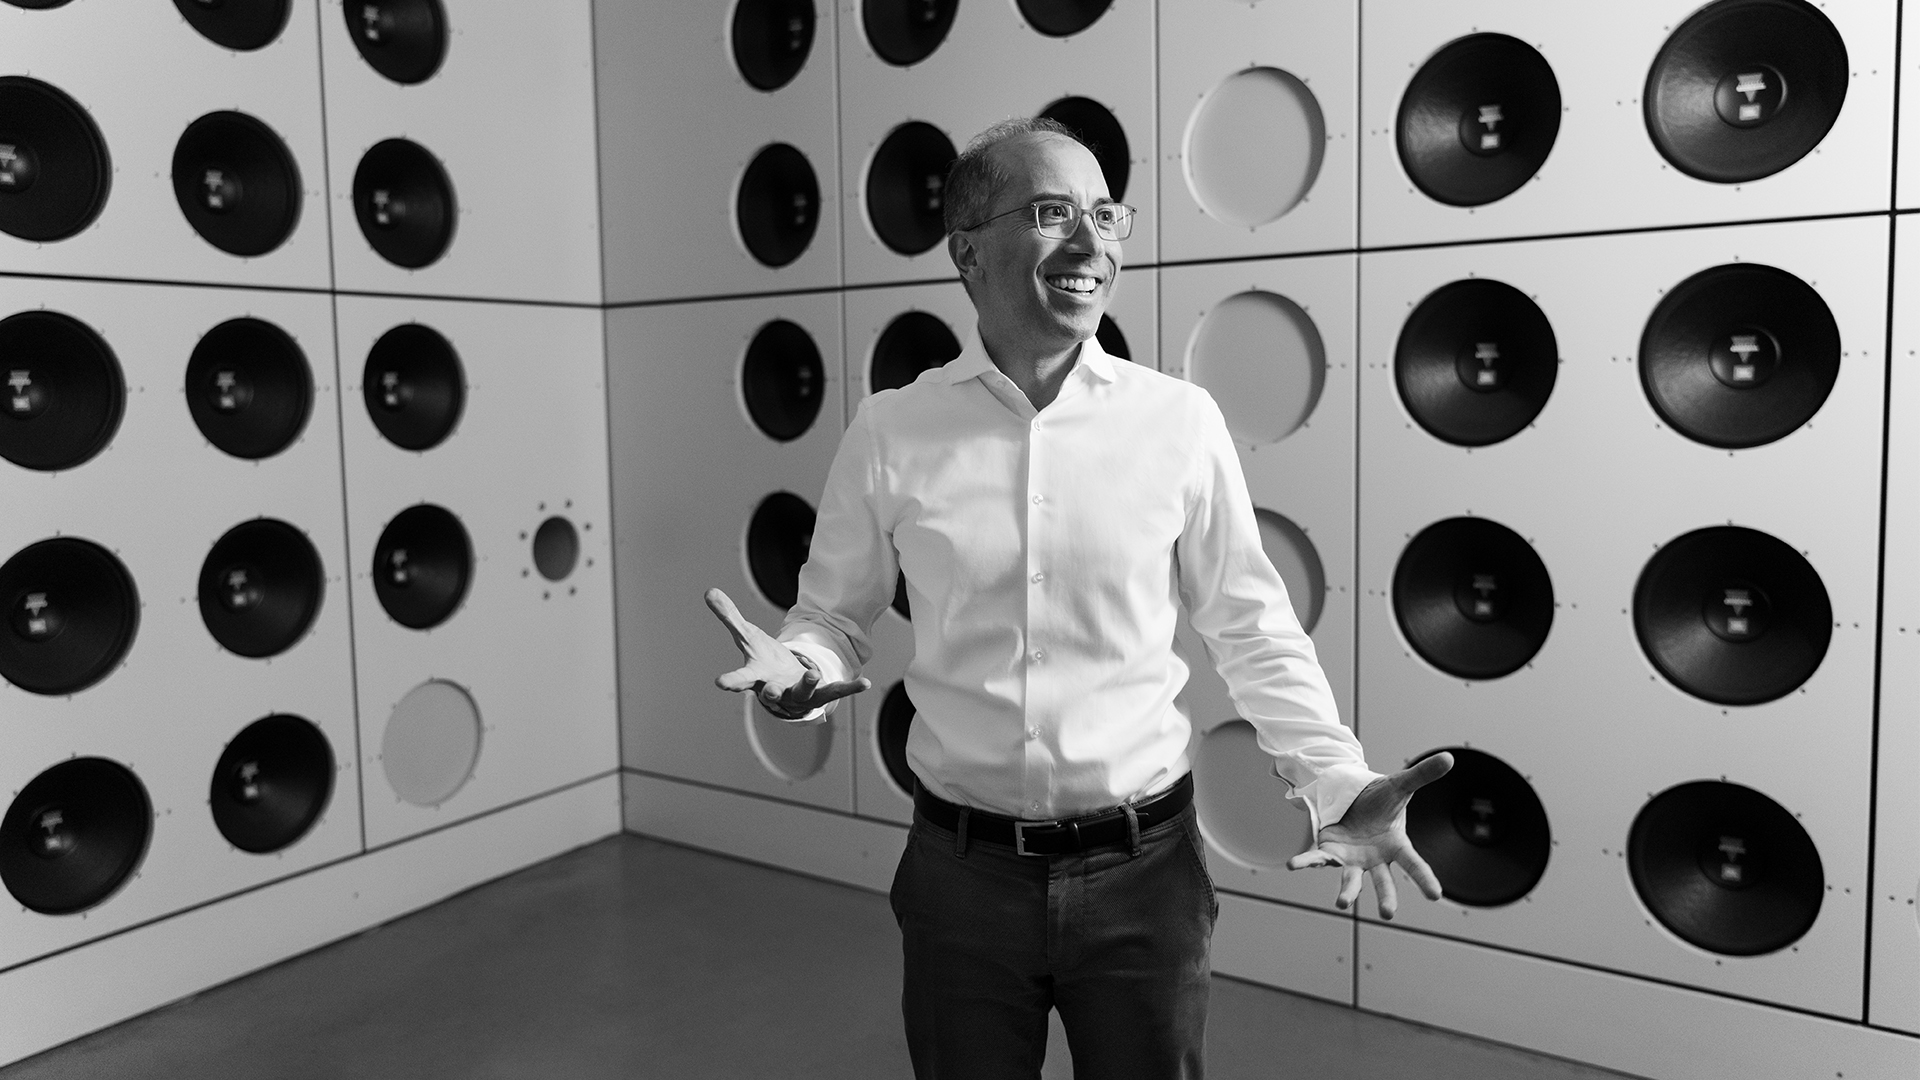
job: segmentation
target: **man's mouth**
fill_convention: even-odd
[[[1091,294],[1098,286],[1098,279],[1092,276],[1063,274],[1046,275],[1045,280],[1050,287],[1061,291],[1078,294]]]

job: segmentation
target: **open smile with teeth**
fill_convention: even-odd
[[[1046,276],[1045,280],[1049,286],[1057,290],[1077,294],[1092,294],[1100,284],[1097,278],[1089,276],[1056,274]]]

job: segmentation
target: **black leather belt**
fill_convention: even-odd
[[[1125,809],[1116,808],[1078,817],[1044,821],[1029,821],[977,810],[968,810],[967,838],[1013,847],[1019,854],[1040,856],[1077,853],[1108,845],[1126,843],[1131,840]],[[1167,790],[1132,806],[1141,831],[1174,819],[1192,802],[1193,782],[1189,773]],[[943,800],[918,787],[914,798],[917,811],[931,824],[957,833],[962,807]]]

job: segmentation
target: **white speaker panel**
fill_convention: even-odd
[[[1362,731],[1378,768],[1448,746],[1470,746],[1498,757],[1526,777],[1544,806],[1554,842],[1544,875],[1523,900],[1498,907],[1404,903],[1399,920],[1416,928],[1840,1016],[1860,1016],[1876,586],[1873,522],[1877,511],[1887,223],[1881,218],[1371,254],[1362,257],[1360,668],[1364,679]],[[1838,323],[1844,355],[1832,393],[1810,423],[1775,443],[1733,452],[1693,442],[1664,427],[1645,399],[1635,362],[1643,324],[1663,292],[1700,269],[1737,260],[1779,267],[1816,286]],[[1732,523],[1777,536],[1804,554],[1824,582],[1836,621],[1824,660],[1799,690],[1760,705],[1723,707],[1686,693],[1660,675],[1638,644],[1631,610],[1636,582],[1654,551],[1689,530]],[[1631,884],[1622,850],[1635,817],[1650,796],[1687,781],[1723,779],[1757,789],[1795,814],[1818,848],[1828,889],[1812,928],[1789,948],[1751,957],[1721,956],[1686,944],[1657,924]],[[1469,451],[1434,439],[1416,424],[1395,390],[1394,351],[1405,315],[1435,288],[1470,276],[1503,281],[1530,295],[1553,326],[1561,356],[1554,391],[1533,425],[1502,442]],[[1545,643],[1527,665],[1499,679],[1463,681],[1415,657],[1392,612],[1391,585],[1404,544],[1428,524],[1462,515],[1493,520],[1526,537],[1552,576],[1554,611]]]
[[[336,284],[346,291],[585,303],[601,303],[601,241],[596,148],[593,15],[591,0],[558,0],[538,6],[447,4],[448,44],[440,70],[417,85],[401,85],[374,71],[360,56],[348,35],[342,0],[325,0],[320,13]],[[429,150],[451,182],[457,213],[450,243],[438,259],[418,269],[406,269],[374,252],[357,222],[353,202],[354,176],[367,150],[390,137],[407,139]]]
[[[1134,262],[1157,261],[1153,216],[1159,203],[1154,165],[1156,105],[1154,81],[1145,76],[1155,61],[1155,7],[1147,0],[1117,0],[1087,29],[1069,37],[1049,37],[1025,25],[1013,0],[960,2],[945,41],[922,61],[901,68],[881,59],[864,29],[861,0],[841,0],[840,32],[842,177],[845,276],[850,286],[947,278],[953,271],[942,242],[912,256],[899,253],[882,241],[868,217],[865,190],[870,166],[882,141],[899,125],[916,120],[936,126],[959,152],[983,128],[1010,117],[1034,115],[1065,97],[1085,97],[1102,105],[1118,122],[1126,137],[1129,177],[1124,191],[1113,196],[1141,210],[1128,251]]]
[[[736,62],[729,32],[735,4],[634,4],[597,2],[595,19],[606,291],[610,303],[838,286],[840,282],[841,209],[837,134],[835,9],[832,0],[817,0],[811,47],[803,67],[786,85],[764,92],[749,82]],[[791,145],[806,157],[818,185],[815,230],[810,243],[786,264],[773,268],[754,256],[744,242],[736,210],[745,170],[762,149],[776,143]]]
[[[1361,21],[1365,137],[1361,154],[1362,246],[1379,246],[1866,211],[1887,207],[1892,129],[1895,4],[1887,0],[1821,7],[1845,40],[1851,78],[1838,120],[1813,151],[1778,173],[1748,183],[1720,184],[1694,179],[1671,166],[1657,150],[1644,124],[1641,99],[1651,63],[1671,32],[1699,6],[1695,0],[1648,0],[1579,9],[1506,0],[1440,5],[1407,0],[1367,4]],[[1416,190],[1396,150],[1396,119],[1404,91],[1416,71],[1445,44],[1477,31],[1509,35],[1532,45],[1553,68],[1563,105],[1558,136],[1538,173],[1511,194],[1485,205],[1461,208],[1444,204]]]
[[[37,244],[0,232],[0,271],[325,289],[332,284],[325,199],[326,167],[314,1],[297,0],[279,37],[259,50],[227,50],[199,34],[170,3],[74,3],[42,11],[0,6],[0,75],[26,75],[64,90],[86,110],[106,143],[112,173],[104,206],[91,224],[67,239]],[[300,178],[298,221],[285,241],[268,253],[245,259],[217,248],[195,232],[177,203],[170,176],[176,144],[189,125],[205,114],[230,110],[242,111],[269,126],[291,154]]]
[[[843,703],[821,727],[784,724],[758,707],[751,696],[720,691],[713,679],[740,665],[740,653],[701,599],[706,588],[723,588],[748,620],[776,634],[787,614],[757,586],[748,555],[749,525],[764,498],[784,490],[816,509],[844,428],[840,377],[840,300],[831,293],[616,310],[608,316],[617,518],[625,764],[643,771],[852,812],[855,745],[852,709]],[[818,350],[824,373],[819,413],[798,437],[782,443],[757,429],[744,399],[744,362],[757,333],[778,319],[798,325]]]
[[[1920,114],[1920,18],[1912,11],[1903,11],[1901,19],[1900,48],[1901,67],[1899,83],[1899,152],[1896,164],[1895,207],[1902,209],[1920,208],[1920,148],[1914,126],[1914,117]]]
[[[8,718],[7,753],[0,755],[0,798],[9,803],[41,772],[71,757],[102,757],[131,769],[144,786],[154,814],[150,843],[133,876],[98,905],[74,915],[30,913],[9,894],[0,901],[0,968],[356,853],[361,842],[330,298],[307,294],[10,278],[0,282],[0,318],[40,307],[72,316],[105,338],[117,356],[129,393],[123,419],[111,442],[95,458],[65,472],[34,472],[0,460],[0,560],[54,535],[87,539],[113,552],[133,580],[139,601],[137,628],[124,659],[99,682],[72,694],[45,697],[0,680],[0,712]],[[280,454],[258,461],[234,458],[208,444],[182,401],[188,358],[205,331],[240,315],[271,321],[296,340],[313,371],[312,411],[302,434]],[[266,659],[247,659],[218,645],[201,618],[198,596],[203,560],[228,529],[259,516],[298,527],[317,552],[325,575],[319,607],[307,632],[285,651]],[[248,724],[277,712],[302,716],[322,732],[334,758],[331,796],[309,830],[280,851],[254,855],[229,844],[209,813],[209,793],[223,749]]]
[[[1160,43],[1160,259],[1177,261],[1353,248],[1357,242],[1359,6],[1331,5],[1292,0],[1258,4],[1188,4],[1162,20]],[[1247,152],[1253,133],[1232,114],[1242,93],[1250,119],[1273,125],[1268,135],[1301,137],[1318,128],[1323,141],[1319,149],[1297,142],[1280,161],[1289,183],[1267,187],[1249,181],[1253,175],[1272,176],[1271,161],[1211,177],[1206,120],[1224,121],[1222,134],[1243,133],[1242,146],[1221,145],[1220,153]],[[1317,166],[1292,165],[1299,149],[1321,151]]]
[[[601,313],[597,310],[341,296],[336,308],[344,394],[343,422],[365,806],[369,844],[390,842],[618,767],[607,436]],[[464,405],[457,424],[443,442],[424,451],[402,450],[377,432],[364,402],[363,374],[371,346],[391,328],[416,321],[440,333],[459,357],[464,377]],[[440,506],[458,518],[472,550],[471,573],[461,602],[448,618],[426,630],[404,627],[383,607],[373,584],[376,545],[395,515],[424,502]],[[431,679],[451,683],[469,696],[481,722],[477,761],[469,778],[437,806],[414,805],[397,796],[383,757],[391,714],[408,694]],[[578,556],[570,572],[554,581],[536,570],[532,539],[544,521],[557,515],[574,525]]]

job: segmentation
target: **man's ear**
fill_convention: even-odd
[[[948,235],[948,247],[951,260],[964,281],[973,282],[976,278],[979,270],[980,252],[977,244],[969,233],[956,231]]]

